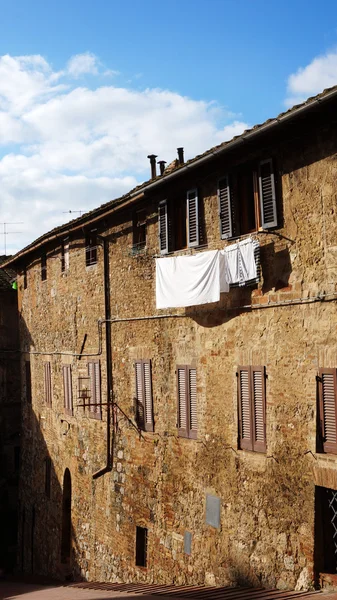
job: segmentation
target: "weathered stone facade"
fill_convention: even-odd
[[[337,147],[336,100],[332,99],[321,109],[309,110],[294,119],[198,164],[140,190],[138,200],[126,198],[78,220],[44,238],[11,262],[18,269],[20,325],[23,382],[25,361],[31,361],[32,403],[23,384],[23,461],[21,485],[20,566],[25,571],[94,580],[226,584],[248,583],[298,589],[312,585],[321,567],[315,556],[315,485],[337,490],[337,456],[317,452],[317,369],[336,368],[337,229],[336,204]],[[162,199],[186,197],[186,190],[198,187],[204,231],[203,248],[188,251],[222,248],[232,242],[220,239],[218,216],[217,180],[237,165],[272,157],[276,168],[278,227],[252,234],[261,244],[261,279],[258,285],[232,289],[215,304],[168,311],[155,310],[155,258],[158,254],[158,204]],[[266,370],[266,454],[238,449],[237,369],[239,365],[263,365]],[[177,398],[176,365],[194,365],[197,373],[197,440],[177,436]],[[135,383],[134,360],[151,359],[154,420],[154,433],[136,430],[134,410]],[[99,238],[97,264],[86,267],[84,234],[94,228],[108,241],[112,364],[106,365],[106,316],[103,249]],[[100,359],[103,420],[92,419],[78,396],[78,377],[87,375],[87,361]],[[70,469],[72,546],[70,562],[61,563],[62,493],[65,469]],[[137,254],[132,251],[134,212],[138,206],[146,211],[146,248]],[[93,474],[107,465],[108,368],[112,373],[111,439],[113,459],[112,469],[94,480]],[[148,529],[147,567],[135,566],[136,526]],[[71,364],[73,388],[73,415],[65,414],[62,368]],[[220,498],[220,527],[213,527],[205,522],[207,495]],[[45,403],[43,362],[51,363],[52,404]],[[70,269],[61,271],[61,239],[70,235]],[[51,457],[51,491],[46,493],[45,458]],[[41,252],[47,252],[47,279],[41,282]],[[191,554],[184,547],[185,531],[191,533]],[[23,269],[27,270],[27,288],[23,283]]]

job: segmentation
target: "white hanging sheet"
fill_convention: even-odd
[[[178,307],[186,307],[214,302],[218,302],[220,298],[220,291],[228,291],[229,287],[227,281],[220,281],[220,255],[219,251],[208,251],[189,256],[183,256],[160,258],[156,259],[156,305],[158,309]]]
[[[251,281],[257,278],[257,269],[254,252],[259,245],[258,241],[254,240],[251,238],[247,238],[239,242],[231,245],[222,250],[221,254],[223,258],[221,261],[221,269],[224,274],[227,270],[226,276],[229,284],[235,284],[244,285],[249,281]]]

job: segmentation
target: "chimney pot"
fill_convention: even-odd
[[[152,154],[147,156],[147,157],[150,161],[151,169],[151,179],[155,179],[157,175],[156,170],[156,161],[157,155]]]
[[[165,165],[167,161],[161,160],[162,161],[158,161],[158,162],[160,169],[160,175],[164,175]]]
[[[179,164],[184,164],[184,148],[182,147],[178,147],[180,148],[177,148]]]

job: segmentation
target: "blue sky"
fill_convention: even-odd
[[[12,252],[68,218],[65,210],[87,210],[121,194],[149,176],[146,154],[153,152],[168,161],[174,159],[176,146],[184,146],[188,158],[280,112],[337,81],[337,8],[334,1],[286,0],[282,3],[262,0],[171,0],[167,3],[149,0],[114,0],[26,1],[4,2],[0,0],[0,188],[0,222],[24,220],[23,232],[18,240],[8,237],[7,244]]]

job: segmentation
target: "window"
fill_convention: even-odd
[[[238,387],[239,431],[239,448],[250,450],[257,452],[266,452],[266,405],[265,382],[265,371],[264,367],[247,366],[238,368]]]
[[[255,164],[246,165],[239,167],[232,173],[221,178],[218,182],[218,195],[221,239],[225,239],[257,231],[261,228],[266,229],[277,226],[276,193],[274,172],[272,159],[267,159]]]
[[[25,373],[26,393],[26,401],[31,404],[32,400],[31,385],[31,368],[30,361],[25,361]]]
[[[86,236],[85,240],[86,260],[86,266],[90,266],[96,264],[97,262],[97,236],[96,232],[91,232]]]
[[[136,526],[136,566],[147,567],[147,544],[148,532],[147,528]]]
[[[100,368],[100,361],[92,361],[88,363],[88,374],[90,378],[90,386],[91,394],[90,398],[89,415],[94,418],[101,419],[101,391]]]
[[[44,388],[45,400],[46,404],[51,406],[52,402],[52,396],[51,375],[51,366],[50,362],[45,362],[44,365]]]
[[[23,285],[24,289],[27,289],[27,270],[28,269],[24,268],[23,273]]]
[[[145,248],[146,244],[146,211],[143,209],[136,211],[134,216],[133,223],[133,247],[134,253],[139,252]]]
[[[320,369],[317,379],[318,387],[319,411],[319,450],[324,452],[337,454],[337,369]]]
[[[50,457],[46,457],[45,462],[45,493],[46,497],[50,498],[51,492],[51,459]]]
[[[47,279],[47,258],[45,252],[41,257],[41,280],[44,281]]]
[[[177,366],[177,382],[178,404],[178,435],[182,437],[197,439],[197,417],[196,394],[196,369],[189,366],[184,365],[182,366]]]
[[[164,200],[159,203],[158,213],[159,235],[159,244],[161,254],[166,254],[171,251],[181,250],[187,247],[195,247],[200,245],[200,227],[199,210],[198,193],[197,188],[187,191],[185,198],[178,198],[170,201]]]
[[[151,364],[150,360],[137,360],[135,363],[135,374],[136,380],[135,384],[136,390],[136,406],[135,408],[137,425],[141,430],[150,431],[154,431],[153,414],[152,392],[151,377]]]
[[[64,402],[64,406],[66,414],[73,415],[73,405],[72,390],[72,386],[71,365],[64,365],[62,369],[63,375],[63,380]]]
[[[63,272],[69,269],[69,238],[65,238],[67,239],[62,240],[61,249],[61,271]]]

